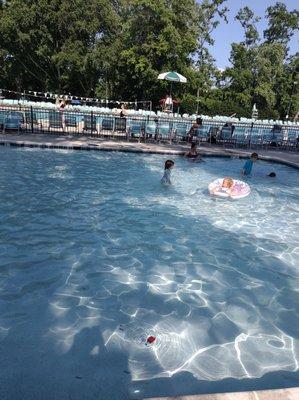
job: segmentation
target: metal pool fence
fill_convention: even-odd
[[[250,148],[273,148],[299,150],[299,126],[283,125],[274,127],[268,124],[252,124],[239,122],[234,124],[234,129],[230,126],[225,126],[224,121],[207,120],[203,122],[203,126],[190,132],[193,121],[189,119],[168,117],[140,116],[129,116],[123,117],[115,115],[92,112],[88,113],[65,109],[61,111],[54,109],[44,109],[31,107],[21,107],[1,106],[0,111],[0,130],[4,133],[11,132],[37,134],[44,133],[62,135],[84,135],[110,139],[165,142],[175,143],[193,141],[226,146]]]

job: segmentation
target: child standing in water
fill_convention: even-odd
[[[253,164],[253,163],[257,161],[258,157],[258,154],[256,153],[252,153],[249,160],[246,161],[243,167],[241,172],[243,176],[247,176],[251,175]]]
[[[164,174],[161,180],[161,183],[169,185],[173,184],[172,183],[170,177],[171,179],[171,169],[172,169],[174,165],[174,161],[170,160],[166,160],[165,164],[164,173]]]
[[[189,160],[196,161],[202,161],[201,157],[197,152],[197,145],[194,141],[192,144],[191,142],[191,147],[190,151],[185,154],[185,155]]]

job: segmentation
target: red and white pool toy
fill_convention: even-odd
[[[240,180],[233,180],[233,185],[230,189],[231,193],[230,192],[229,194],[227,189],[222,187],[223,179],[224,178],[218,178],[209,184],[208,188],[211,195],[219,197],[227,198],[229,197],[233,199],[240,199],[245,197],[249,195],[251,191],[250,186],[246,183]]]

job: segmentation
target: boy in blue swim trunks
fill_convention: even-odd
[[[253,164],[253,163],[257,161],[258,157],[258,154],[256,153],[252,153],[249,160],[246,161],[242,169],[242,174],[243,176],[247,176],[251,175]]]

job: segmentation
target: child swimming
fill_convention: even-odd
[[[161,183],[169,185],[173,184],[172,183],[170,177],[171,179],[171,169],[172,169],[174,165],[174,161],[170,160],[166,160],[165,164],[164,173],[164,174],[161,180]]]
[[[274,172],[272,172],[268,174],[268,177],[276,177],[276,173]]]
[[[256,153],[252,153],[249,160],[246,161],[242,169],[241,173],[243,176],[247,176],[251,175],[253,164],[253,163],[257,161],[258,157],[258,154]]]

